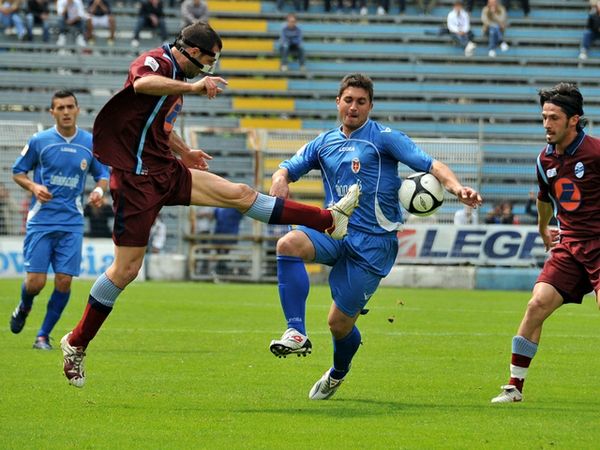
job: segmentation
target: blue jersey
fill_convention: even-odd
[[[432,157],[419,148],[410,138],[403,133],[383,126],[369,119],[362,127],[354,131],[348,139],[341,131],[341,127],[323,133],[300,149],[292,158],[281,163],[279,167],[288,169],[290,181],[295,181],[312,169],[320,170],[324,184],[326,205],[330,205],[336,202],[344,195],[352,184],[358,183],[361,190],[359,206],[350,218],[349,227],[371,234],[383,234],[396,232],[402,222],[402,215],[398,195],[401,182],[398,172],[398,161],[418,172],[429,172],[433,161]]]
[[[33,195],[31,201],[27,218],[27,231],[62,231],[83,232],[84,225],[82,201],[86,175],[89,171],[96,182],[109,176],[108,168],[94,158],[92,152],[92,134],[79,128],[72,138],[64,138],[54,127],[33,135],[13,165],[13,175],[33,171],[33,182],[46,186],[53,198],[45,203],[40,203]]]

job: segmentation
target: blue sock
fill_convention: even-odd
[[[347,374],[350,369],[350,365],[353,357],[357,351],[361,343],[361,335],[357,327],[355,325],[350,333],[340,340],[333,339],[334,357],[333,367],[330,373],[332,378],[339,379],[343,378]]]
[[[277,267],[279,294],[282,307],[289,328],[294,328],[301,333],[306,335],[305,322],[305,317],[306,301],[310,287],[308,275],[302,259],[298,257],[281,255],[277,257]]]
[[[27,293],[26,290],[25,286],[25,282],[22,283],[21,294],[21,298],[19,308],[28,312],[31,310],[35,296]]]
[[[36,336],[49,336],[54,327],[60,318],[63,311],[70,297],[70,290],[65,293],[58,291],[54,289],[48,302],[47,307],[47,311],[41,327]]]

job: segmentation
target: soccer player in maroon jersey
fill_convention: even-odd
[[[210,156],[201,150],[190,149],[173,130],[174,122],[183,105],[182,94],[206,95],[210,99],[216,97],[227,83],[222,77],[207,76],[190,84],[185,80],[212,71],[222,48],[222,42],[218,34],[205,22],[197,22],[182,29],[174,45],[165,45],[142,54],[133,61],[123,89],[113,96],[98,114],[93,127],[94,154],[100,161],[111,167],[110,186],[115,215],[113,234],[115,245],[115,258],[111,266],[97,279],[90,292],[88,304],[78,325],[60,340],[64,358],[64,373],[72,385],[82,387],[85,380],[83,361],[85,350],[111,311],[118,296],[137,275],[142,265],[151,227],[163,205],[196,205],[235,208],[254,219],[273,224],[301,224],[329,234],[340,240],[346,232],[348,218],[358,203],[358,189],[357,185],[335,205],[326,210],[258,193],[247,185],[232,183],[207,171]]]
[[[492,404],[522,401],[522,392],[529,365],[536,353],[544,321],[564,303],[581,303],[585,294],[594,290],[599,306],[600,273],[600,140],[584,133],[586,121],[583,117],[583,97],[575,85],[562,82],[553,88],[539,92],[543,123],[547,144],[538,157],[536,166],[539,188],[537,199],[539,233],[547,250],[551,250],[551,257],[546,261],[534,287],[532,295],[516,335],[512,341],[512,357],[510,367],[510,380],[499,395],[492,399]],[[560,228],[554,229],[548,226],[554,213]]]

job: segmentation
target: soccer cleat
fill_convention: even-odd
[[[52,350],[53,348],[51,344],[50,343],[50,337],[48,336],[38,336],[32,347],[35,349],[42,350]]]
[[[311,353],[312,349],[312,343],[307,337],[293,328],[290,328],[285,331],[280,340],[272,340],[270,346],[270,350],[275,356],[284,358],[290,354],[296,354],[300,357]]]
[[[68,339],[72,333],[70,332],[62,338],[60,342],[64,358],[63,367],[65,375],[71,385],[81,388],[85,382],[84,360],[85,354],[83,347],[74,347],[69,344]]]
[[[25,324],[28,314],[29,313],[22,310],[18,305],[15,310],[12,314],[10,320],[10,328],[13,334],[17,334],[21,332]]]
[[[491,403],[507,403],[518,402],[522,401],[522,394],[515,385],[505,385],[501,386],[502,392],[491,400]]]
[[[309,393],[309,398],[312,400],[324,400],[328,399],[333,396],[336,391],[344,380],[342,379],[335,379],[331,377],[329,368],[325,373],[313,386]]]
[[[347,233],[348,222],[350,217],[359,203],[360,189],[358,185],[354,183],[348,190],[345,196],[341,198],[338,202],[329,208],[327,209],[331,211],[333,222],[333,226],[324,231],[334,239],[339,240],[343,238]]]

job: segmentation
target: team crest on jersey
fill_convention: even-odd
[[[352,172],[356,174],[357,173],[360,171],[360,166],[361,168],[360,162],[358,158],[353,158],[352,161]]]
[[[149,56],[145,57],[144,66],[148,66],[149,67],[155,72],[157,71],[159,67],[159,63],[153,57]]]
[[[578,162],[575,166],[574,171],[576,177],[580,179],[581,178],[584,176],[584,172],[585,172],[584,166],[582,162]]]
[[[80,167],[82,171],[85,171],[87,167],[87,163],[88,164],[86,159],[82,159],[81,164],[80,162]]]

